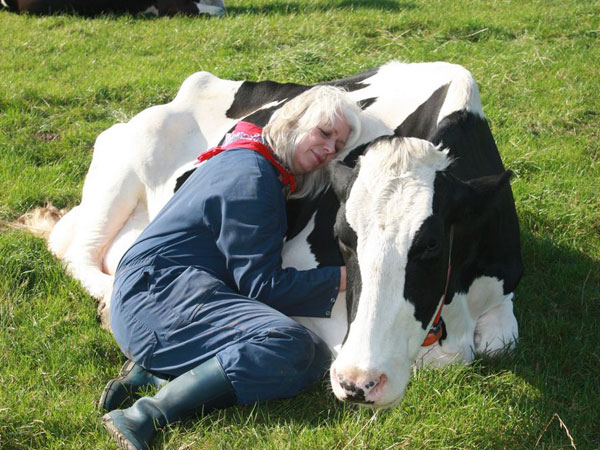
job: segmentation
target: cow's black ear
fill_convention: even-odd
[[[336,160],[331,163],[330,164],[328,169],[330,174],[331,185],[336,195],[341,202],[344,202],[351,187],[354,180],[354,169],[350,167],[340,160]]]
[[[493,209],[500,195],[507,186],[513,172],[509,170],[499,174],[480,177],[464,182],[456,178],[451,176],[453,187],[452,191],[451,222],[458,222],[467,220],[482,219]]]

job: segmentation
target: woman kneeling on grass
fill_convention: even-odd
[[[285,206],[286,196],[310,196],[322,189],[326,181],[324,168],[338,152],[355,142],[361,127],[361,110],[341,89],[320,85],[292,99],[275,113],[264,130],[247,122],[240,122],[224,144],[201,155],[198,160],[204,161],[142,233],[120,261],[116,274],[110,316],[111,326],[118,345],[128,359],[119,377],[107,384],[99,405],[110,412],[103,417],[103,424],[121,448],[141,449],[150,444],[158,427],[204,412],[237,404],[245,405],[294,396],[323,377],[330,364],[330,350],[320,338],[287,316],[328,317],[338,293],[346,289],[345,267],[326,267],[303,271],[282,267],[281,253],[287,226]],[[137,389],[146,386],[162,387],[156,395],[139,398],[130,408],[118,410],[126,400],[135,398]]]

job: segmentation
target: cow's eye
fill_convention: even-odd
[[[423,256],[426,258],[430,258],[436,256],[439,252],[440,248],[440,244],[439,240],[435,239],[432,238],[427,241],[424,247],[424,249]]]
[[[426,249],[429,251],[435,251],[439,247],[439,243],[437,240],[433,239],[432,239],[427,242]]]

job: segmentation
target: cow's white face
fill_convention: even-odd
[[[344,251],[344,235],[354,234],[345,255],[351,271],[349,259],[355,258],[357,263],[361,285],[357,310],[346,341],[331,368],[331,382],[334,393],[339,399],[369,404],[379,407],[388,407],[400,401],[409,379],[411,366],[418,353],[442,298],[444,284],[443,267],[446,251],[444,247],[444,224],[433,216],[434,182],[438,171],[444,170],[450,162],[446,151],[440,151],[429,142],[417,139],[385,138],[371,145],[360,161],[357,174],[340,213],[345,215],[346,224],[351,230],[339,230],[341,246]],[[415,298],[409,298],[416,282],[429,284],[436,287],[419,299],[418,312]],[[417,265],[408,262],[417,259]]]

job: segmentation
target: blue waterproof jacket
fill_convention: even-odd
[[[277,170],[266,158],[254,151],[242,148],[228,150],[213,157],[199,166],[123,256],[117,269],[115,288],[122,290],[112,298],[118,301],[139,293],[122,291],[145,289],[142,283],[119,283],[120,275],[132,266],[143,266],[144,261],[154,264],[160,260],[160,271],[182,271],[190,267],[203,275],[194,282],[194,290],[206,290],[207,294],[223,283],[239,294],[260,301],[289,316],[329,317],[338,292],[340,277],[340,267],[327,267],[303,271],[290,268],[282,269],[281,253],[287,226],[284,194]],[[147,312],[155,309],[155,305],[144,305],[143,302],[160,303],[175,310],[199,307],[191,303],[182,292],[172,292],[163,290],[159,298],[155,295],[145,297],[136,295],[135,310],[129,308],[128,314],[136,315],[136,311],[144,311],[148,322]],[[157,313],[151,326],[155,331],[160,330],[161,315]]]

